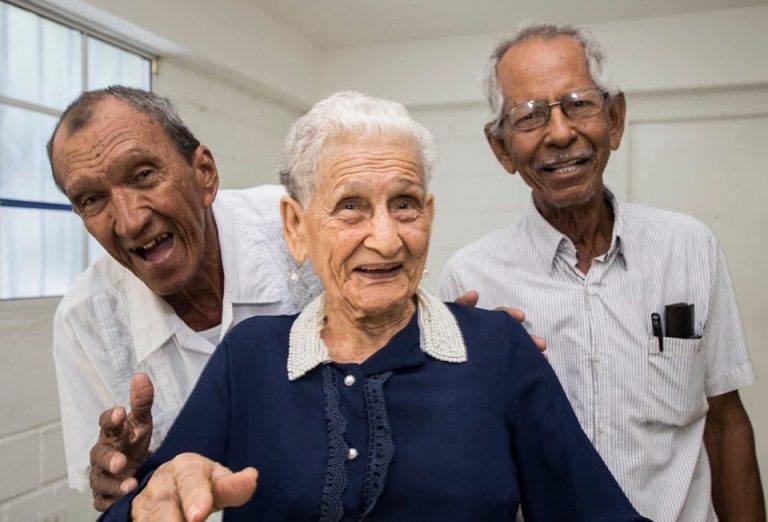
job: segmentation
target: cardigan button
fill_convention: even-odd
[[[355,376],[350,374],[345,376],[344,380],[344,384],[349,387],[353,386],[356,382],[356,378],[354,377]]]
[[[353,460],[357,458],[358,456],[358,451],[356,448],[350,447],[348,451],[348,455],[347,456],[348,460]]]

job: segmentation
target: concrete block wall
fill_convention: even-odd
[[[92,519],[94,514],[89,505],[89,498],[81,496],[68,488],[59,417],[57,391],[51,351],[51,321],[58,298],[40,300],[0,301],[0,324],[3,363],[0,367],[0,482],[0,522],[57,522]]]
[[[219,171],[221,188],[244,188],[266,183],[273,184],[278,183],[277,164],[283,141],[290,126],[302,112],[269,99],[256,97],[249,93],[193,71],[172,61],[161,61],[158,72],[154,77],[154,91],[172,99],[176,105],[181,117],[200,141],[211,149]]]

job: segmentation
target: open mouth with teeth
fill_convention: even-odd
[[[354,268],[354,272],[363,275],[367,277],[376,279],[380,278],[382,279],[391,277],[403,269],[403,263],[386,263],[388,264],[366,265]]]
[[[568,161],[542,165],[539,169],[545,172],[559,174],[569,174],[576,171],[585,164],[591,161],[592,157],[587,157],[583,158],[579,158]]]
[[[173,235],[170,233],[163,233],[147,243],[143,245],[129,249],[129,251],[145,260],[151,261],[155,261],[160,259],[169,251],[172,246],[173,240]]]

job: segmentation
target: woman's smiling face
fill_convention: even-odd
[[[420,281],[426,261],[433,214],[433,196],[426,192],[424,171],[418,151],[412,142],[398,137],[385,135],[358,140],[338,140],[327,145],[317,169],[316,188],[304,211],[301,228],[307,254],[326,291],[326,312],[341,308],[349,315],[356,318],[405,313],[413,311],[412,300]]]

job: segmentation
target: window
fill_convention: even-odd
[[[85,231],[79,218],[72,213],[67,198],[57,190],[52,178],[45,148],[58,117],[70,102],[83,91],[119,84],[146,89],[151,87],[151,58],[98,38],[91,32],[55,21],[37,12],[0,0],[0,299],[37,297],[62,295],[76,276],[102,253],[102,249]]]

